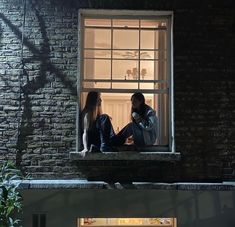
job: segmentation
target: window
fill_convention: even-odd
[[[112,122],[116,133],[130,121],[130,111],[131,107],[130,98],[133,93],[138,91],[143,93],[146,99],[146,103],[156,110],[159,121],[159,137],[155,144],[158,147],[169,147],[170,151],[174,151],[173,128],[173,106],[172,49],[172,12],[138,11],[129,11],[81,10],[79,15],[80,33],[80,50],[79,57],[80,61],[79,74],[79,87],[81,108],[83,108],[87,93],[92,90],[99,90],[102,94],[102,107],[103,111],[112,117]]]
[[[177,227],[177,219],[175,218],[81,218],[77,220],[77,227],[85,227],[89,226],[96,227],[107,227],[111,226],[111,227],[115,226],[134,227],[148,226],[157,227]]]

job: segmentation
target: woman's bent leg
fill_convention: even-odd
[[[113,129],[112,123],[111,123],[109,115],[103,114],[99,116],[98,126],[100,135],[100,139],[101,143],[100,150],[106,152],[104,151],[109,151],[111,150],[110,145],[111,145],[110,140],[113,137],[115,137],[115,133]]]
[[[117,135],[111,138],[111,144],[115,146],[120,146],[124,144],[127,138],[131,136],[132,134],[133,136],[133,128],[132,124],[134,123],[130,122],[132,123],[127,124]]]

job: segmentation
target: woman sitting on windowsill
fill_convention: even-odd
[[[126,139],[130,137],[131,136],[133,137],[134,145],[138,147],[141,147],[155,144],[158,137],[158,118],[157,118],[155,110],[154,110],[149,106],[145,103],[145,98],[143,94],[139,92],[132,94],[131,101],[132,105],[131,112],[131,117],[132,121],[123,128],[116,136],[111,138],[111,143],[117,145],[121,145],[125,143]]]
[[[85,106],[81,113],[81,118],[82,134],[83,150],[79,153],[84,157],[87,152],[101,151],[102,152],[113,152],[118,151],[110,146],[110,141],[112,137],[115,137],[115,133],[109,117],[107,114],[102,114],[101,105],[102,100],[100,92],[92,91],[88,93],[86,101]]]

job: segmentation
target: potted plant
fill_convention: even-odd
[[[20,170],[16,169],[16,168],[13,163],[8,161],[9,162],[4,162],[0,167],[0,227],[13,227],[20,222],[20,220],[15,218],[15,214],[19,213],[22,209],[22,198],[19,193],[17,189],[20,182],[23,178],[22,174],[21,174]]]

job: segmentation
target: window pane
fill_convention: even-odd
[[[116,59],[138,59],[139,57],[139,51],[123,50],[114,50],[113,53],[113,58]],[[146,51],[140,51],[140,59],[157,59],[157,60],[161,58],[162,59],[166,59],[166,51],[162,50],[158,51],[153,51],[150,50]],[[105,50],[104,52],[109,52]]]
[[[140,79],[144,80],[144,79],[148,80],[152,80],[156,79],[154,75],[156,75],[158,71],[158,62],[149,60],[142,60],[144,61],[140,61]]]
[[[124,30],[114,29],[113,32],[113,48],[116,49],[138,49],[139,47],[139,30]]]
[[[138,83],[137,82],[135,83],[117,83],[113,82],[112,84],[112,88],[119,89],[138,89]]]
[[[109,29],[99,29],[89,28],[85,28],[84,47],[87,48],[104,48],[106,49],[111,48],[111,30]]]
[[[84,53],[84,57],[87,58],[109,58],[110,60],[111,56],[111,51],[109,50],[85,50]]]
[[[85,22],[85,26],[89,26],[104,27],[110,27],[111,25],[111,19],[85,19],[84,24]]]
[[[141,42],[140,45],[141,49],[158,49],[158,38],[159,32],[157,31],[148,31],[150,30],[146,31],[147,30],[143,31],[142,29],[141,34],[141,39],[140,37]]]
[[[144,89],[142,90],[149,89],[154,89],[154,83],[140,83],[140,89]]]
[[[139,25],[139,20],[135,20],[121,19],[114,19],[113,22],[113,27],[119,27],[130,28],[137,27],[138,29]]]
[[[124,51],[126,50],[122,51],[117,50],[113,51],[113,58],[128,59],[138,59],[139,53],[139,51],[134,51],[128,50]]]
[[[166,58],[166,51],[151,51],[147,50],[149,51],[141,51],[140,54],[140,59],[154,59],[158,60],[160,59],[165,60]]]
[[[111,77],[111,61],[109,60],[90,59],[84,59],[84,78],[87,79],[110,79]]]
[[[101,88],[110,89],[111,87],[111,83],[109,82],[83,82],[83,88],[87,88],[88,89],[92,88],[97,89],[103,89]]]
[[[140,61],[140,79],[153,80],[167,80],[166,65],[167,67],[167,65],[165,60],[159,61],[144,60]]]
[[[129,79],[136,79],[137,76],[138,78],[138,71],[137,69],[138,65],[138,61],[132,60],[113,60],[113,69],[112,76],[113,74],[113,79],[122,79],[120,80]]]

